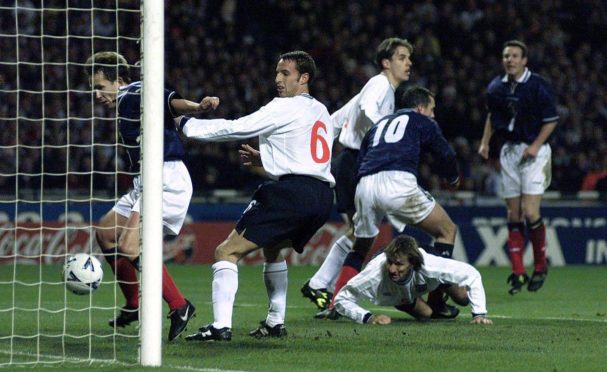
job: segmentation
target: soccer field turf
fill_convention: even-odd
[[[569,266],[551,269],[545,287],[536,293],[524,291],[512,297],[507,291],[508,268],[480,267],[485,287],[489,314],[495,325],[471,325],[469,308],[462,308],[458,320],[421,323],[391,308],[366,305],[375,312],[389,314],[395,321],[389,326],[358,325],[345,319],[334,321],[312,319],[317,309],[298,290],[312,274],[317,267],[290,267],[287,321],[288,339],[252,339],[247,333],[265,318],[267,302],[261,267],[240,267],[240,277],[234,312],[234,334],[231,342],[223,343],[186,342],[182,337],[171,343],[163,342],[163,370],[319,371],[340,370],[358,371],[385,370],[444,370],[489,371],[604,370],[607,359],[607,268],[600,266]],[[106,321],[113,316],[114,295],[123,303],[119,290],[113,287],[111,270],[105,265],[106,276],[100,289],[91,297],[65,293],[60,284],[28,285],[40,279],[59,282],[60,266],[17,266],[17,278],[20,284],[0,284],[0,364],[11,362],[10,350],[13,362],[60,361],[65,354],[67,361],[53,365],[61,369],[78,367],[119,370],[136,368],[138,347],[137,326],[131,325],[115,336]],[[172,266],[168,267],[186,297],[197,306],[197,317],[191,321],[185,335],[212,321],[210,266]],[[13,280],[13,266],[1,266],[0,283]],[[64,298],[70,308],[85,308],[89,303],[106,309],[63,312]],[[163,338],[167,335],[169,320],[163,319]],[[79,338],[62,337],[65,323],[66,332]],[[11,339],[6,337],[12,334],[28,336]],[[19,308],[15,312],[7,311],[13,304]],[[43,307],[46,311],[22,310]],[[89,365],[88,357],[98,360]]]

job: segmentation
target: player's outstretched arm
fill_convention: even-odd
[[[200,103],[198,103],[184,99],[175,99],[171,100],[171,106],[176,113],[180,115],[187,114],[206,112],[211,110],[215,110],[220,104],[220,100],[218,97],[208,96],[202,99]]]

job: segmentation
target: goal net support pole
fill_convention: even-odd
[[[143,366],[160,366],[162,362],[162,285],[163,233],[162,218],[163,152],[164,82],[164,2],[156,0],[142,0],[142,99],[142,182],[143,188],[142,197],[141,226],[142,252],[141,256],[142,270],[141,277],[140,334],[141,338],[140,351],[140,361]]]

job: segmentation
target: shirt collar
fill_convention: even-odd
[[[515,81],[518,83],[526,83],[530,77],[532,75],[531,74],[530,70],[526,67],[525,67],[524,71],[520,78]],[[507,73],[502,78],[502,82],[506,83],[509,82]]]

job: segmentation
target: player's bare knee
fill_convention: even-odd
[[[450,220],[449,221],[446,227],[446,233],[449,240],[450,241],[454,241],[455,239],[456,234],[457,230],[457,225]]]
[[[457,227],[451,220],[447,220],[438,227],[438,233],[435,237],[437,240],[445,242],[454,242],[456,234]]]
[[[123,234],[120,238],[118,244],[118,251],[130,257],[135,257],[139,256],[139,239],[138,234]]]
[[[236,250],[233,246],[229,244],[227,240],[223,242],[215,249],[214,256],[215,261],[228,261],[234,263],[238,262],[242,258],[242,254]]]
[[[541,217],[539,211],[531,210],[525,210],[525,215],[524,215],[527,225],[529,225],[541,219]]]
[[[114,247],[117,243],[116,238],[116,234],[113,229],[109,229],[97,228],[95,231],[95,237],[97,242],[99,246],[102,250],[106,250]]]

